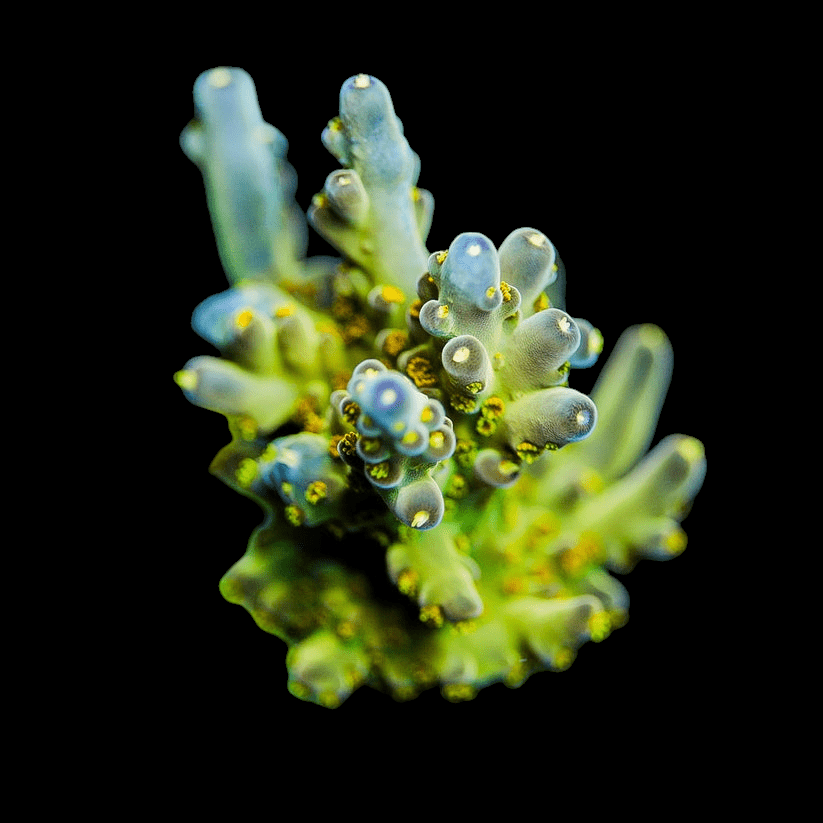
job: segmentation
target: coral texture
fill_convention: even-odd
[[[593,324],[564,311],[565,270],[549,238],[535,228],[516,228],[499,246],[477,231],[458,234],[447,249],[429,254],[425,246],[433,211],[432,195],[416,187],[419,167],[385,85],[367,74],[350,77],[340,89],[340,110],[322,133],[322,142],[343,168],[331,172],[308,212],[308,221],[343,257],[306,257],[306,222],[294,200],[296,181],[282,133],[262,119],[253,80],[239,68],[217,68],[201,74],[194,87],[196,116],[180,137],[183,150],[202,172],[218,247],[231,288],[206,300],[194,311],[192,327],[222,355],[193,357],[174,377],[190,402],[226,416],[232,439],[215,457],[211,470],[233,489],[259,503],[266,515],[241,558],[219,582],[225,599],[244,606],[260,627],[287,642],[288,688],[296,696],[331,708],[338,705],[365,684],[405,701],[436,685],[450,701],[466,700],[492,682],[518,686],[535,672],[566,669],[585,640],[601,641],[628,618],[628,594],[610,571],[625,573],[641,558],[670,559],[687,544],[680,522],[704,479],[704,446],[691,436],[670,436],[648,451],[671,376],[672,352],[665,334],[653,324],[631,327],[619,340],[589,397],[568,386],[573,369],[593,366],[604,343]]]

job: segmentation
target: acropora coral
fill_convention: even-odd
[[[307,257],[307,222],[295,201],[296,177],[286,159],[287,139],[262,118],[254,84],[243,69],[220,67],[200,74],[194,86],[195,117],[182,132],[181,147],[202,173],[218,249],[231,287],[195,308],[192,327],[222,355],[193,357],[174,377],[189,402],[227,417],[232,440],[216,455],[210,471],[263,508],[265,520],[252,534],[245,554],[219,581],[223,597],[246,608],[260,628],[287,642],[288,690],[300,699],[334,708],[365,684],[405,701],[436,685],[449,701],[464,701],[494,682],[516,687],[536,672],[566,669],[584,641],[601,641],[627,621],[629,597],[613,573],[624,574],[640,559],[678,556],[687,543],[680,522],[704,479],[704,446],[691,436],[668,436],[648,452],[671,376],[672,352],[667,336],[656,325],[635,325],[621,336],[588,397],[570,386],[573,371],[594,365],[604,344],[594,323],[565,312],[565,268],[548,236],[533,227],[516,228],[497,246],[479,231],[460,232],[446,249],[429,253],[425,246],[433,214],[433,195],[416,186],[421,164],[406,138],[385,84],[362,73],[342,83],[339,112],[322,132],[322,143],[339,163],[308,210],[308,223],[342,255]]]

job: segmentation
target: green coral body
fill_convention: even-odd
[[[244,555],[220,581],[223,596],[247,609],[260,627],[288,643],[289,690],[300,698],[333,708],[365,684],[405,701],[436,685],[452,701],[466,700],[494,682],[518,687],[534,672],[567,669],[582,642],[602,640],[628,620],[628,594],[616,577],[644,557],[664,559],[680,554],[687,540],[679,524],[702,482],[706,467],[703,445],[691,436],[671,436],[649,449],[671,375],[672,349],[662,330],[650,324],[631,327],[620,339],[589,397],[568,385],[575,369],[594,364],[603,341],[593,324],[564,311],[565,272],[549,239],[535,228],[517,228],[498,246],[477,231],[458,234],[448,248],[431,254],[424,248],[434,208],[432,196],[416,187],[420,164],[404,135],[386,87],[373,76],[354,75],[340,89],[340,112],[323,132],[323,143],[344,168],[330,174],[307,219],[343,258],[305,258],[305,224],[293,199],[295,183],[282,135],[262,119],[251,77],[239,69],[218,68],[202,74],[195,84],[196,119],[183,131],[182,147],[203,173],[218,247],[232,287],[197,307],[192,325],[222,356],[195,356],[174,377],[191,403],[227,416],[232,438],[211,464],[215,474],[266,512]]]

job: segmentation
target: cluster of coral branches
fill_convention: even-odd
[[[192,358],[174,377],[191,403],[227,416],[232,440],[214,459],[212,470],[230,486],[259,502],[266,515],[243,556],[220,581],[224,597],[247,608],[258,625],[288,642],[289,689],[297,696],[333,708],[364,683],[406,700],[437,684],[449,700],[465,700],[493,682],[517,686],[535,671],[565,669],[584,640],[600,641],[627,619],[628,594],[608,570],[628,571],[640,557],[671,558],[686,546],[679,522],[701,483],[706,466],[701,443],[691,437],[671,436],[647,453],[670,378],[672,350],[657,326],[634,326],[621,337],[590,398],[568,386],[573,369],[592,366],[603,345],[597,328],[563,309],[565,271],[550,240],[539,230],[519,227],[497,246],[481,232],[459,233],[448,249],[429,254],[425,246],[433,209],[432,196],[416,186],[420,168],[383,83],[361,74],[342,84],[339,116],[330,121],[321,140],[342,167],[330,174],[308,213],[308,221],[342,256],[306,258],[306,220],[294,202],[295,176],[286,159],[287,140],[263,119],[251,78],[240,69],[218,68],[200,75],[194,87],[196,116],[180,138],[186,155],[201,168],[220,254],[231,286],[196,307],[192,327],[222,354]]]

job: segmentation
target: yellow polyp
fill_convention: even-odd
[[[369,324],[367,318],[358,316],[356,317],[342,329],[341,334],[344,343],[347,345],[362,339],[369,331]]]
[[[533,304],[533,308],[535,313],[548,309],[550,306],[550,302],[546,294],[541,292],[535,300]]]
[[[357,75],[354,81],[354,86],[359,89],[363,89],[367,88],[371,86],[371,79],[368,75],[360,73],[362,74]]]
[[[438,450],[442,448],[445,440],[444,436],[442,432],[437,431],[432,433],[429,438],[429,446],[434,449]]]
[[[445,493],[449,497],[457,499],[462,498],[467,493],[467,482],[465,477],[460,474],[453,474],[450,478],[447,485]]]
[[[443,319],[447,317],[449,313],[449,308],[446,304],[439,306],[436,313],[438,318]]]
[[[235,478],[240,485],[244,487],[249,487],[257,475],[258,469],[256,461],[250,458],[243,458],[235,471]]]
[[[687,534],[681,529],[675,529],[667,534],[663,542],[663,547],[668,554],[675,555],[679,554],[686,548],[687,542]]]
[[[502,589],[504,593],[509,595],[522,593],[526,588],[526,582],[521,576],[513,576],[504,579],[502,585]]]
[[[444,685],[442,689],[443,696],[450,702],[462,702],[472,700],[476,695],[476,689],[469,684],[460,684],[455,683]]]
[[[259,458],[261,462],[269,462],[275,460],[277,456],[278,452],[277,448],[274,442],[269,443],[261,454]]]
[[[406,424],[402,421],[398,421],[393,424],[392,428],[394,432],[400,433],[406,428]]]
[[[335,629],[336,633],[340,638],[345,640],[350,639],[356,634],[356,626],[351,620],[343,620],[338,623]]]
[[[421,196],[419,188],[415,186],[411,186],[411,194],[413,202],[418,202]]]
[[[530,233],[527,237],[527,241],[533,246],[539,248],[543,246],[546,241],[546,237],[542,234],[536,232]]]
[[[354,425],[357,421],[360,414],[360,408],[358,404],[352,400],[343,405],[342,411],[345,422]]]
[[[415,431],[409,430],[402,438],[402,443],[406,445],[410,445],[416,443],[419,437]]]
[[[244,416],[237,419],[237,425],[239,433],[242,439],[249,441],[253,440],[257,435],[257,423],[252,417]]]
[[[278,318],[283,318],[291,316],[295,313],[295,306],[292,304],[284,304],[275,309],[274,316]]]
[[[585,468],[581,474],[579,481],[580,488],[587,494],[595,494],[601,492],[605,487],[605,483],[601,475],[593,469]]]
[[[519,471],[519,465],[513,461],[504,459],[499,463],[498,469],[502,474],[510,476],[513,475]]]
[[[363,437],[361,440],[361,448],[366,452],[371,454],[378,451],[382,446],[380,439]]]
[[[394,286],[384,286],[380,293],[383,300],[388,303],[397,303],[397,304],[405,302],[405,294],[398,288]]]
[[[528,672],[524,664],[526,661],[518,661],[506,675],[504,681],[505,685],[510,688],[519,688],[527,680]]]
[[[385,354],[393,358],[400,354],[408,345],[409,340],[407,333],[400,331],[391,331],[385,338],[383,342],[382,349]]]
[[[541,449],[533,443],[527,441],[523,441],[518,445],[516,450],[519,458],[529,464],[534,462],[541,453]]]
[[[187,370],[183,369],[176,372],[173,376],[174,381],[185,391],[194,391],[197,386],[197,373],[193,370]]]
[[[285,481],[281,482],[281,489],[284,495],[291,497],[293,492],[293,488],[291,484]]]
[[[308,502],[313,505],[316,504],[328,496],[328,489],[326,484],[324,481],[318,480],[309,484],[305,492],[305,497]]]
[[[404,569],[398,576],[396,583],[398,590],[403,594],[409,596],[413,596],[417,594],[419,581],[419,575],[412,569]]]
[[[420,417],[421,422],[426,423],[433,419],[434,414],[433,410],[430,406],[426,406],[422,411]]]
[[[494,297],[497,290],[495,286],[492,286],[487,289],[486,293],[486,297],[490,299]]]
[[[285,507],[284,512],[286,518],[289,523],[294,526],[299,526],[303,524],[305,517],[303,513],[298,506],[292,504]]]
[[[494,433],[497,428],[497,424],[495,420],[482,416],[478,418],[475,428],[477,432],[482,436],[487,437]]]
[[[235,324],[240,329],[244,329],[248,327],[254,318],[253,312],[248,308],[238,312],[235,318]]]
[[[477,394],[483,390],[484,386],[482,382],[478,381],[474,381],[466,385],[465,388],[466,391],[472,394]]]
[[[430,361],[422,356],[416,355],[410,358],[406,366],[406,373],[412,380],[417,388],[429,388],[437,385],[437,377]]]
[[[587,626],[590,638],[595,642],[600,642],[611,634],[612,626],[611,621],[607,612],[596,612],[590,616]]]
[[[334,117],[328,122],[327,126],[330,131],[338,132],[343,131],[343,125],[342,120],[338,117]]]
[[[315,208],[320,209],[327,207],[329,201],[327,196],[323,191],[313,196],[312,200],[312,204]]]
[[[310,688],[303,683],[294,681],[290,685],[290,690],[295,697],[304,700],[308,699],[312,693]]]
[[[419,615],[420,621],[435,628],[439,628],[443,625],[444,621],[442,610],[439,605],[429,605],[421,608]]]
[[[350,457],[355,454],[356,444],[358,440],[358,434],[355,432],[348,432],[341,437],[339,441],[339,451],[345,455]]]
[[[211,86],[218,89],[224,88],[230,85],[232,81],[232,76],[230,71],[226,68],[220,67],[221,68],[216,68],[209,72],[208,77],[208,81]]]
[[[368,466],[366,470],[370,477],[376,480],[382,480],[389,476],[390,470],[390,465],[388,461],[383,461],[383,462]]]
[[[323,706],[327,708],[336,708],[340,705],[341,701],[336,693],[329,691],[321,693],[318,697],[318,702]]]
[[[678,444],[677,449],[678,453],[688,462],[693,464],[699,462],[704,458],[705,452],[703,445],[700,441],[694,438],[686,438]]]
[[[490,419],[496,419],[502,416],[505,410],[505,404],[503,400],[495,395],[486,399],[481,406],[480,412],[483,417]]]
[[[416,513],[413,518],[410,524],[412,528],[420,528],[426,524],[430,518],[429,512],[421,510]]]
[[[459,634],[465,635],[474,633],[478,627],[477,621],[473,620],[464,620],[454,623],[453,626],[454,630]]]
[[[500,285],[500,289],[502,293],[504,302],[510,302],[512,298],[511,293],[511,287],[507,282],[501,281]]]
[[[552,660],[552,668],[556,671],[563,671],[569,668],[574,661],[576,655],[571,649],[562,649],[557,652]]]
[[[449,251],[441,251],[435,254],[435,258],[437,263],[441,265],[445,262]]]

